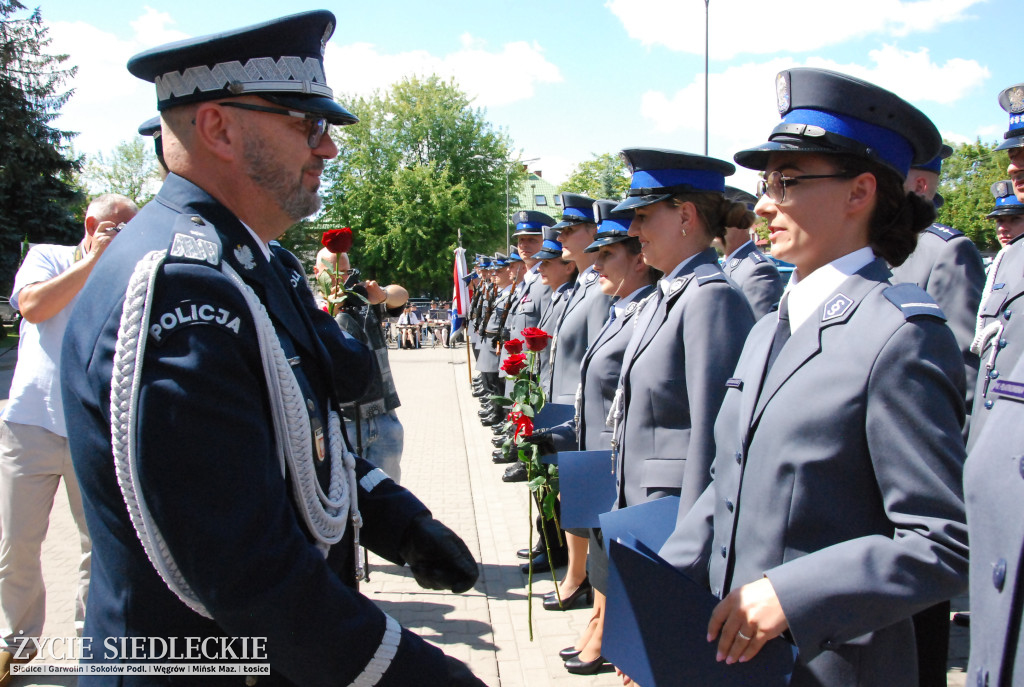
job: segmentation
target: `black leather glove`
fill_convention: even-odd
[[[472,588],[479,576],[479,569],[465,543],[452,530],[425,513],[417,516],[408,527],[398,553],[408,564],[418,584],[425,589],[449,589],[456,593],[462,593]]]
[[[449,687],[487,687],[487,685],[474,675],[466,664],[450,656],[445,655],[448,672],[448,683]]]
[[[554,437],[549,429],[536,430],[530,435],[523,438],[526,443],[533,444],[537,446],[541,455],[549,455],[557,452],[554,442]]]

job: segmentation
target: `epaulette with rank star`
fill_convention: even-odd
[[[909,320],[913,317],[922,316],[929,316],[945,322],[947,319],[940,307],[925,291],[915,284],[909,283],[902,283],[887,287],[882,294],[895,306],[900,309],[905,319]]]
[[[769,260],[762,254],[756,250],[752,250],[747,257],[756,264],[766,263]]]
[[[947,242],[952,239],[964,235],[961,231],[943,224],[938,223],[934,223],[925,229],[925,230],[941,238]]]

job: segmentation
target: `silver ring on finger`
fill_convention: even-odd
[[[741,638],[747,641],[751,641],[752,637],[746,635],[741,631],[737,631],[737,635]]]

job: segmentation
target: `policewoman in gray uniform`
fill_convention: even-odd
[[[631,337],[634,318],[642,302],[652,291],[661,273],[644,262],[639,239],[627,235],[633,214],[629,211],[612,212],[618,201],[600,200],[593,205],[598,228],[593,242],[585,251],[598,254],[594,266],[602,292],[615,298],[606,323],[586,352],[580,366],[580,386],[575,420],[551,430],[554,447],[559,450],[606,450],[611,446],[611,429],[606,423],[618,386],[624,353]],[[581,592],[592,586],[594,590],[594,608],[589,625],[575,645],[562,651],[567,671],[578,674],[596,673],[605,662],[601,654],[608,569],[607,558],[602,550],[599,531],[588,532],[590,554],[585,547],[580,551],[570,546],[568,567],[559,588],[564,607],[570,605]],[[545,599],[545,607],[557,606],[558,598]]]
[[[349,450],[338,406],[362,395],[371,363],[369,352],[316,307],[299,261],[272,240],[317,207],[318,170],[338,152],[327,127],[358,121],[335,101],[323,75],[322,51],[336,24],[332,13],[317,10],[222,34],[157,47],[130,59],[130,72],[157,85],[166,160],[171,171],[158,194],[123,231],[91,274],[64,340],[62,376],[71,451],[93,543],[92,576],[84,633],[98,648],[152,636],[213,647],[234,638],[262,638],[270,675],[81,675],[79,685],[410,685],[481,685],[466,668],[397,623],[356,590],[360,543],[396,564],[408,563],[424,587],[469,589],[478,575],[466,546],[409,492]],[[92,653],[92,664],[126,661],[104,649]],[[294,185],[271,184],[266,177],[294,179]]]
[[[549,402],[573,405],[579,381],[579,366],[584,354],[602,328],[607,317],[611,299],[600,291],[597,274],[592,267],[594,256],[585,253],[586,247],[590,245],[597,229],[593,212],[594,199],[571,193],[562,193],[561,197],[563,206],[562,220],[553,227],[561,232],[559,240],[563,247],[562,257],[574,261],[579,272],[576,283],[570,292],[562,316],[557,322],[551,346],[552,388]]]
[[[769,224],[774,254],[797,266],[776,315],[761,319],[749,335],[717,421],[714,481],[690,512],[681,511],[675,531],[662,550],[663,557],[721,598],[707,629],[725,662],[753,657],[767,640],[783,635],[799,649],[791,686],[919,685],[912,614],[964,592],[968,550],[962,498],[964,363],[939,307],[916,284],[891,285],[888,264],[900,264],[913,249],[918,232],[935,218],[932,204],[902,188],[910,163],[933,158],[942,142],[936,128],[921,112],[890,92],[846,75],[815,69],[793,69],[779,73],[776,83],[781,121],[764,145],[735,154],[736,162],[767,174],[756,210]]]
[[[1024,242],[1019,235],[1002,249],[990,268],[978,315],[975,338],[971,349],[980,356],[980,367],[975,390],[970,433],[968,439],[968,450],[972,449],[976,437],[981,431],[998,399],[989,393],[992,385],[1002,374],[1016,366],[1024,351],[1024,339],[1020,315],[1024,292]],[[999,95],[999,103],[1009,114],[1009,128],[997,150],[1006,150],[1010,157],[1008,172],[1018,200],[1024,201],[1024,179],[1021,175],[1024,168],[1024,82],[1006,89]]]
[[[782,294],[784,285],[777,266],[759,250],[750,237],[750,229],[756,220],[753,210],[756,198],[750,194],[738,189],[726,186],[726,196],[736,204],[724,222],[726,228],[722,241],[725,255],[722,260],[722,267],[727,277],[739,287],[751,306],[755,319],[759,319],[775,308]]]
[[[634,320],[634,329],[624,355],[612,416],[615,422],[613,434],[618,490],[617,507],[626,507],[669,495],[679,495],[687,508],[707,487],[714,450],[713,424],[744,341],[754,319],[744,295],[724,276],[710,242],[724,231],[723,221],[733,204],[723,196],[725,177],[735,171],[733,164],[697,155],[660,149],[629,149],[622,152],[633,174],[627,198],[614,209],[635,211],[629,233],[640,240],[645,262],[665,274]]]

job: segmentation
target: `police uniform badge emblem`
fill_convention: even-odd
[[[592,272],[587,275],[586,279],[586,283],[589,284],[596,280],[599,276],[594,272]]]
[[[790,107],[790,86],[787,72],[782,72],[777,75],[776,83],[777,101],[778,111],[782,114],[786,113]]]
[[[252,251],[248,246],[242,245],[237,245],[234,250],[234,256],[241,266],[247,270],[255,269],[256,265]]]
[[[1007,97],[1009,101],[1009,111],[1015,114],[1024,112],[1024,88],[1016,87],[1007,92]]]
[[[729,265],[732,269],[733,268],[737,267],[740,263],[740,259],[738,258],[734,258],[730,261]]]
[[[669,287],[669,293],[674,294],[678,292],[682,289],[684,280],[681,278],[675,278],[671,283]]]
[[[824,306],[822,313],[822,323],[838,318],[845,314],[854,303],[852,300],[840,292],[827,301]]]

